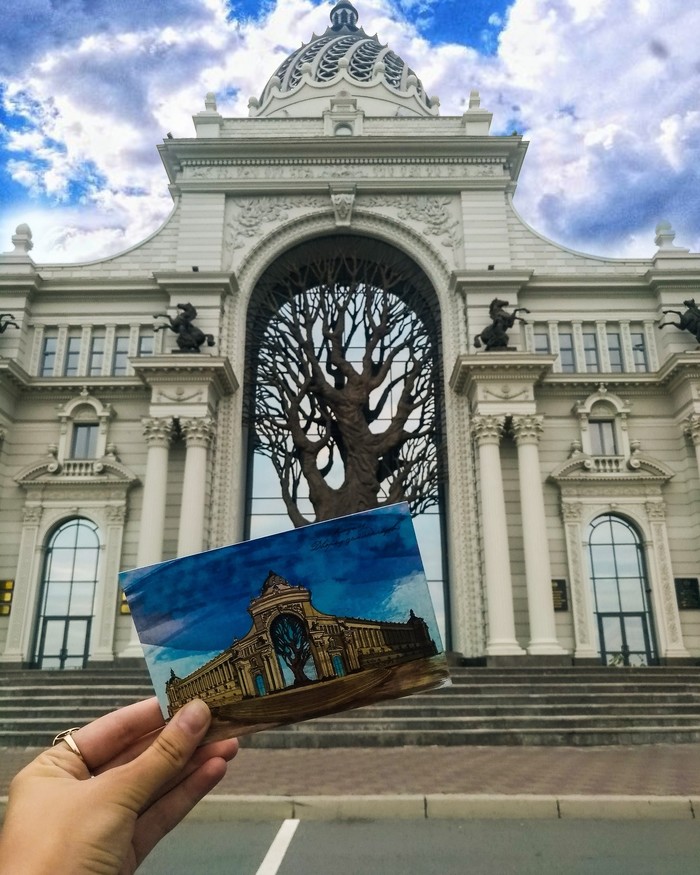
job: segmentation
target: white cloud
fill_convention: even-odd
[[[514,126],[531,141],[515,202],[520,211],[538,230],[564,243],[598,253],[649,256],[653,251],[653,227],[663,217],[673,222],[680,244],[700,249],[700,206],[690,192],[697,191],[699,58],[696,47],[700,8],[679,0],[654,5],[643,0],[516,0],[508,12],[496,56],[483,57],[463,44],[432,45],[398,15],[389,0],[357,2],[361,24],[400,54],[422,79],[429,94],[440,96],[443,115],[461,114],[472,87],[481,90],[482,105],[494,112],[494,132],[509,133]],[[193,135],[191,116],[202,108],[205,92],[216,91],[223,114],[246,116],[248,97],[259,94],[274,69],[292,50],[326,27],[329,7],[306,0],[277,1],[260,21],[228,20],[224,0],[176,0],[153,7],[131,0],[115,4],[95,0],[88,16],[72,4],[50,4],[45,0],[26,0],[21,9],[0,68],[5,84],[4,102],[21,124],[0,129],[13,178],[32,193],[66,203],[33,227],[36,260],[81,259],[114,252],[154,230],[170,209],[166,178],[154,146],[170,130],[178,137]],[[26,211],[2,209],[0,250],[5,249],[17,223],[29,220]]]

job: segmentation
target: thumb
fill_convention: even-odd
[[[124,767],[124,773],[128,775],[130,787],[137,810],[141,810],[166,784],[174,779],[182,772],[205,735],[211,721],[211,714],[206,704],[200,700],[194,700],[189,702],[177,712],[151,745],[133,761]]]

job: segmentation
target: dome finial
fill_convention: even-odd
[[[338,31],[344,28],[351,31],[357,31],[357,27],[358,15],[357,11],[349,0],[339,0],[331,11],[330,15],[331,23],[331,30]]]

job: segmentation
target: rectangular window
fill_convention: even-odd
[[[79,362],[81,338],[78,336],[69,336],[67,340],[64,373],[65,376],[77,376]]]
[[[44,338],[41,357],[40,368],[39,372],[40,376],[53,376],[56,361],[57,337],[53,336],[48,336]]]
[[[104,360],[105,340],[104,336],[94,335],[91,341],[89,361],[88,372],[89,376],[98,376],[102,374],[103,360]]]
[[[550,344],[548,331],[534,330],[534,349],[535,353],[544,354],[548,354],[550,351]]]
[[[647,358],[645,337],[642,332],[631,332],[630,335],[632,347],[635,371],[640,372],[644,372],[648,371],[648,362]]]
[[[619,332],[609,332],[607,334],[607,342],[610,365],[611,372],[618,373],[623,371],[623,361],[622,354],[621,337]]]
[[[583,342],[585,362],[586,372],[594,372],[600,370],[598,351],[597,335],[595,331],[583,331]]]
[[[144,334],[139,336],[138,349],[138,355],[141,356],[153,355],[155,347],[155,338],[153,334]]]
[[[560,356],[561,370],[565,373],[572,373],[576,371],[573,341],[573,334],[570,332],[559,332],[559,338]]]
[[[589,421],[589,429],[592,455],[596,456],[605,455],[617,455],[617,451],[615,429],[615,423],[611,420]]]
[[[98,432],[98,424],[75,424],[73,428],[71,452],[71,458],[76,459],[91,459],[95,458]]]
[[[125,335],[117,335],[115,338],[112,365],[112,374],[115,376],[122,376],[126,374],[128,362],[129,337]]]

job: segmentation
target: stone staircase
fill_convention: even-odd
[[[451,669],[453,686],[260,733],[242,739],[244,746],[267,748],[438,745],[594,745],[700,742],[700,667],[615,669],[574,667],[554,668],[483,668],[459,667]],[[83,723],[125,704],[153,694],[146,670],[125,670],[43,671],[0,670],[0,746],[44,746],[62,729]]]
[[[20,747],[48,746],[57,733],[72,726],[79,726],[115,709],[153,695],[153,688],[146,667],[139,669],[96,669],[51,671],[0,669],[0,747]]]
[[[429,745],[592,745],[700,742],[700,667],[613,669],[600,667],[584,668],[451,668],[452,686],[438,690],[259,733],[242,740],[243,745],[262,748]]]

